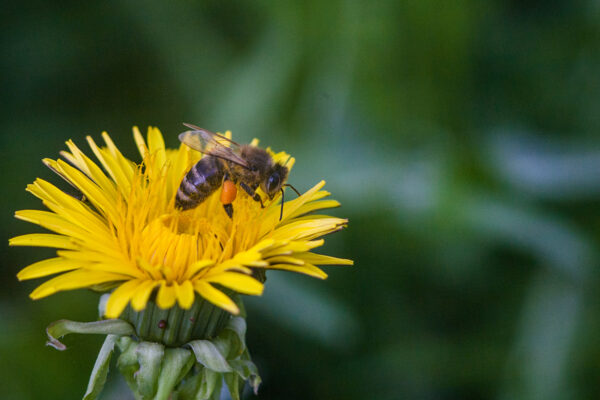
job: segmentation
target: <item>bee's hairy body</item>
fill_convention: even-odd
[[[243,183],[254,190],[260,186],[266,173],[273,167],[273,161],[270,155],[263,149],[249,145],[241,145],[239,154],[248,164],[249,168],[245,168],[232,162],[210,155],[206,155],[190,169],[183,179],[176,195],[176,206],[184,210],[194,208],[204,201],[222,185],[224,179],[232,180],[234,184]]]
[[[215,157],[209,156],[205,156],[190,169],[183,179],[177,192],[176,199],[176,206],[185,210],[193,208],[202,202],[221,186],[224,174],[223,161]]]

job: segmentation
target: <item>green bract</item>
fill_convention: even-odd
[[[67,348],[57,339],[69,333],[96,334],[106,334],[107,336],[97,358],[83,400],[92,400],[97,398],[105,384],[111,358],[116,346],[120,353],[117,363],[118,368],[133,392],[136,399],[145,400],[165,400],[170,399],[187,400],[218,399],[223,384],[226,385],[233,399],[239,399],[239,393],[246,380],[256,393],[261,380],[256,367],[251,360],[245,341],[246,323],[244,317],[232,316],[225,318],[219,314],[217,320],[226,322],[216,335],[190,341],[180,346],[171,346],[160,342],[140,340],[136,333],[136,328],[128,321],[111,319],[85,323],[63,320],[51,324],[47,329],[49,339],[48,344],[60,350]],[[182,318],[190,318],[188,312],[198,312],[204,305],[200,305],[178,313],[180,327]],[[156,325],[157,321],[147,315],[154,310],[161,310],[153,305],[145,310],[150,325]],[[209,318],[203,318],[204,324],[212,326],[216,323]],[[209,332],[205,326],[198,328],[194,327],[193,331]],[[157,312],[157,318],[162,318],[164,310]],[[167,325],[161,327],[166,331]]]

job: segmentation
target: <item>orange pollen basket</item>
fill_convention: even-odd
[[[221,194],[221,198],[220,196],[221,202],[225,205],[230,204],[235,200],[237,192],[237,189],[235,185],[232,181],[227,180],[223,182],[223,184]]]

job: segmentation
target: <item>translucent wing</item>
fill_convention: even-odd
[[[196,150],[205,154],[220,158],[237,164],[245,168],[249,168],[247,162],[238,155],[239,151],[240,145],[224,136],[211,132],[190,124],[183,124],[192,129],[192,130],[184,132],[179,135],[179,140],[183,143]]]
[[[225,143],[223,144],[229,143],[237,147],[241,146],[240,145],[234,141],[222,135],[211,132],[195,125],[187,123],[183,123],[183,125],[189,128],[193,131],[202,131],[211,136],[212,136],[221,143]]]

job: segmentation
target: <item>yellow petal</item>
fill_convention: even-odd
[[[232,259],[226,260],[218,266],[226,270],[227,269],[233,267],[241,266],[260,267],[266,266],[268,264],[262,260],[262,256],[258,253],[254,252],[250,250],[245,252],[239,253]]]
[[[192,264],[188,267],[184,276],[183,275],[183,279],[187,280],[192,278],[195,274],[204,269],[210,266],[214,265],[214,261],[210,260],[199,260]]]
[[[270,258],[268,259],[269,263],[273,264],[277,264],[284,263],[282,264],[300,265],[304,265],[305,263],[304,261],[297,258],[295,258],[295,253],[294,256],[278,256]]]
[[[143,137],[139,130],[138,126],[134,126],[133,129],[133,133],[135,142],[142,159],[145,159],[149,152]]]
[[[269,146],[266,150],[270,153],[274,161],[285,166],[289,169],[290,171],[295,163],[295,158],[290,156],[289,154],[283,151],[281,151],[277,153],[274,153]]]
[[[69,208],[81,212],[91,211],[84,206],[82,202],[67,194],[48,182],[40,178],[37,178],[32,185],[28,185],[27,190],[42,200],[48,201],[59,204],[64,208]]]
[[[193,162],[191,158],[191,148],[188,146],[182,143],[176,153],[171,163],[173,167],[169,169],[168,184],[168,189],[167,198],[171,198],[178,188],[185,174],[188,170],[190,166]]]
[[[112,262],[100,262],[91,264],[87,269],[97,271],[102,271],[107,272],[116,273],[129,276],[131,278],[146,278],[146,275],[141,271],[127,262],[124,262],[115,260]]]
[[[332,194],[330,192],[323,190],[319,190],[311,196],[309,201],[311,202],[315,202],[324,198],[325,197],[329,196]]]
[[[97,164],[95,163],[88,157],[70,140],[66,142],[72,154],[70,162],[74,163],[105,192],[107,193],[109,197],[114,198],[117,192],[113,181],[108,178]],[[66,154],[60,153],[64,156]]]
[[[63,249],[77,249],[77,246],[70,237],[61,235],[51,234],[28,234],[9,239],[9,246],[28,246],[47,247]]]
[[[251,295],[261,295],[264,287],[259,281],[249,276],[237,273],[225,273],[205,278],[209,282],[219,284],[240,293]]]
[[[116,184],[117,187],[125,197],[130,193],[131,185],[131,177],[134,173],[128,174],[128,172],[110,151],[100,149],[91,137],[87,136],[86,138],[90,147],[97,158]],[[104,138],[105,133],[103,135]]]
[[[151,280],[145,280],[136,290],[135,294],[132,298],[131,303],[132,306],[135,311],[140,311],[144,309],[153,290],[158,284],[158,282]]]
[[[57,169],[84,194],[89,201],[93,204],[95,208],[105,213],[113,220],[118,220],[118,214],[116,211],[115,206],[117,203],[114,198],[108,197],[110,194],[103,191],[82,172],[72,167],[63,161],[59,159],[56,164]]]
[[[57,214],[62,216],[78,226],[100,238],[111,235],[107,225],[98,214],[85,205],[80,201],[71,196],[66,194],[50,183],[38,178],[33,185],[29,185],[27,189],[37,197],[43,200],[45,205]]]
[[[321,239],[320,240],[306,241],[302,240],[296,241],[291,241],[279,247],[273,249],[269,249],[267,252],[263,253],[263,259],[280,255],[290,255],[297,252],[306,252],[314,248],[322,246],[325,240]]]
[[[237,306],[230,298],[220,291],[211,286],[209,283],[200,280],[196,280],[193,285],[195,290],[204,298],[208,301],[217,306],[226,310],[235,315],[239,314],[239,309]]]
[[[301,206],[294,212],[289,215],[290,220],[297,217],[317,210],[333,208],[339,207],[341,205],[338,201],[334,200],[325,200],[321,201],[312,201]]]
[[[136,258],[137,263],[136,263],[139,268],[144,271],[154,279],[155,281],[159,281],[161,278],[161,274],[158,268],[153,266],[146,260],[140,257]]]
[[[83,269],[65,273],[44,283],[35,289],[30,295],[31,299],[37,299],[45,297],[60,291],[89,287],[102,283],[122,281],[131,279],[128,276],[100,271],[90,271]]]
[[[131,280],[122,284],[114,290],[110,296],[106,305],[105,316],[108,318],[118,318],[122,313],[125,308],[135,293],[137,288],[141,285],[142,281],[138,280]]]
[[[157,302],[158,306],[164,309],[170,308],[175,304],[176,298],[175,285],[178,285],[175,282],[171,285],[169,285],[163,281],[159,289],[157,296]]]
[[[210,268],[210,269],[205,272],[196,275],[196,278],[200,278],[204,279],[205,276],[210,272],[211,275],[214,275],[226,272],[235,272],[242,273],[248,275],[252,274],[252,269],[246,267],[238,264],[230,263],[231,259],[225,262]],[[264,267],[268,267],[268,263],[264,262]]]
[[[268,269],[275,269],[286,270],[290,271],[305,274],[317,278],[322,279],[326,279],[328,275],[323,271],[319,268],[313,265],[307,263],[301,266],[292,265],[286,264],[278,264],[270,265]]]
[[[98,251],[102,251],[108,254],[114,254],[115,250],[114,246],[111,240],[110,236],[99,234],[95,235],[87,231],[85,227],[79,226],[75,224],[69,219],[48,211],[32,210],[20,210],[14,213],[16,218],[39,225],[45,228],[63,235],[72,237],[77,240],[80,244],[77,248],[85,247],[87,245]]]
[[[157,170],[160,170],[163,166],[166,160],[166,157],[164,141],[161,132],[156,128],[148,128],[148,145],[150,153],[154,157],[154,165]]]
[[[243,266],[250,267],[265,267],[269,264],[263,260],[262,252],[266,251],[277,243],[271,239],[266,239],[253,246],[252,248],[237,254],[232,258],[224,261],[215,267],[212,267],[221,271],[225,271],[231,269],[244,270]]]
[[[309,240],[335,231],[341,229],[348,221],[344,219],[336,218],[330,217],[332,218],[315,219],[317,220],[311,219],[292,222],[277,228],[270,236],[272,239],[303,240],[301,239]]]
[[[192,305],[194,301],[194,289],[190,281],[186,280],[180,285],[175,285],[175,290],[179,306],[184,309],[189,309]]]
[[[88,236],[84,230],[62,217],[54,213],[45,211],[35,210],[20,210],[15,213],[15,217],[22,220],[39,225],[45,228],[63,235],[71,236],[84,241]]]
[[[87,264],[79,261],[67,260],[61,257],[57,257],[40,261],[30,265],[21,270],[17,275],[17,277],[20,281],[37,278],[80,268]]]
[[[124,174],[128,182],[131,182],[134,173],[136,168],[134,163],[124,157],[107,133],[103,131],[102,136],[105,142],[110,153],[117,164],[119,165],[120,169]]]
[[[325,185],[325,181],[322,180],[312,188],[299,197],[284,204],[283,215],[281,221],[279,221],[280,211],[280,205],[272,203],[268,208],[265,214],[264,220],[258,237],[262,237],[265,235],[271,230],[273,226],[283,223],[299,208],[307,202],[312,200],[313,196]]]
[[[294,253],[293,257],[300,259],[308,263],[316,265],[354,265],[354,260],[340,258],[308,252],[303,253]]]

